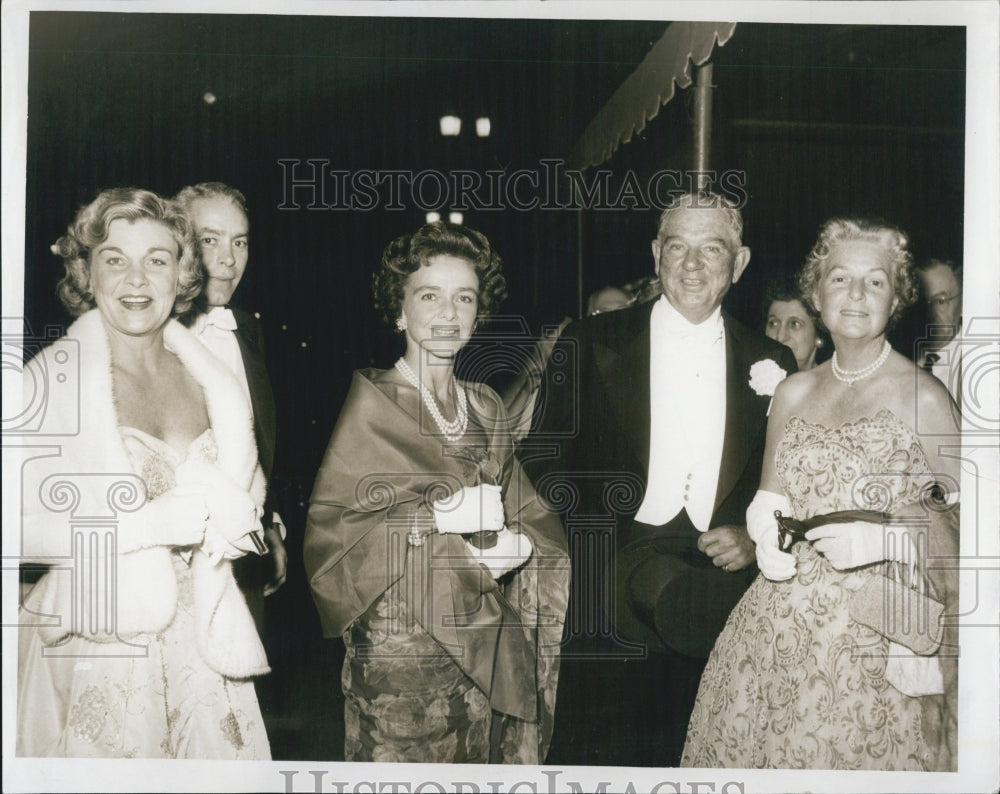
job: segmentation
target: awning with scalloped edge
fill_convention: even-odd
[[[590,123],[577,143],[571,156],[571,167],[582,169],[601,164],[611,157],[621,144],[629,142],[634,134],[641,132],[646,125],[675,94],[675,85],[685,89],[692,84],[691,63],[701,65],[709,59],[716,43],[722,46],[731,38],[737,23],[673,22],[636,69],[619,87]]]

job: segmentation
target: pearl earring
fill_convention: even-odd
[[[401,316],[401,317],[397,319],[395,324],[398,331],[403,332],[407,329],[407,324],[405,318]]]

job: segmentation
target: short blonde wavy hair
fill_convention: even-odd
[[[89,204],[81,208],[63,236],[54,243],[50,250],[63,259],[65,271],[57,286],[57,295],[71,316],[77,317],[96,306],[90,287],[90,252],[107,238],[110,224],[116,220],[123,219],[131,223],[141,220],[152,220],[162,224],[169,230],[178,247],[179,276],[177,293],[172,312],[174,316],[184,313],[201,290],[203,279],[198,261],[192,228],[181,206],[150,191],[137,188],[111,188],[103,191]]]
[[[804,298],[812,305],[822,274],[824,265],[834,247],[842,242],[858,240],[875,243],[890,254],[894,292],[898,300],[896,308],[888,322],[890,326],[897,322],[905,310],[917,300],[919,289],[914,273],[914,262],[909,247],[909,237],[899,228],[879,221],[865,218],[835,217],[823,222],[816,241],[807,257],[798,277],[799,290]]]

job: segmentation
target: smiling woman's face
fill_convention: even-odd
[[[401,317],[406,325],[407,353],[420,346],[437,356],[451,358],[466,344],[474,329],[478,312],[479,279],[472,264],[463,258],[442,254],[430,258],[427,263],[409,276],[405,282]]]
[[[884,333],[888,322],[898,302],[894,289],[894,276],[890,253],[878,243],[862,240],[847,240],[838,243],[832,248],[824,266],[815,297],[815,305],[831,335],[862,339],[875,338]]]
[[[90,290],[108,328],[126,336],[143,336],[159,331],[170,317],[177,294],[179,271],[179,246],[169,228],[158,221],[143,219],[131,223],[124,219],[116,219],[109,224],[107,238],[94,247],[89,258]]]

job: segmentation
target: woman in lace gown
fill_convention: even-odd
[[[939,445],[958,444],[957,408],[942,385],[888,346],[885,328],[916,296],[907,239],[901,231],[864,220],[833,219],[824,224],[801,274],[802,293],[811,298],[835,344],[834,359],[781,382],[773,399],[760,489],[747,513],[748,530],[756,542],[760,574],[731,615],[716,644],[703,675],[682,758],[683,766],[903,770],[955,769],[957,664],[946,650],[956,639],[951,628],[929,666],[941,673],[940,684],[920,695],[887,668],[887,638],[850,617],[850,597],[873,577],[881,577],[894,562],[917,554],[924,571],[929,558],[957,555],[958,472],[954,460],[938,454]],[[821,523],[788,549],[780,546],[774,510],[802,519],[838,511],[865,509],[891,514],[893,522]],[[957,613],[957,572],[929,569],[932,591],[953,615]]]
[[[238,759],[268,759],[269,748],[251,677],[268,671],[263,649],[231,572],[230,560],[256,547],[263,490],[247,401],[233,375],[172,317],[186,309],[201,285],[190,229],[180,208],[146,190],[107,190],[82,210],[54,248],[67,268],[58,293],[76,320],[63,337],[37,355],[25,368],[25,404],[44,398],[37,432],[58,438],[59,454],[24,461],[23,559],[51,566],[24,599],[19,617],[17,754],[24,756]]]
[[[340,680],[345,696],[345,756],[348,761],[539,764],[543,762],[552,734],[561,632],[568,598],[568,558],[561,520],[543,507],[514,454],[509,424],[500,399],[488,386],[457,380],[453,370],[455,354],[468,342],[478,318],[490,313],[506,293],[500,260],[484,236],[465,227],[438,222],[396,240],[386,248],[375,281],[376,307],[405,337],[405,353],[393,368],[357,371],[326,452],[312,493],[304,544],[304,563],[326,636],[343,637],[347,650]]]

